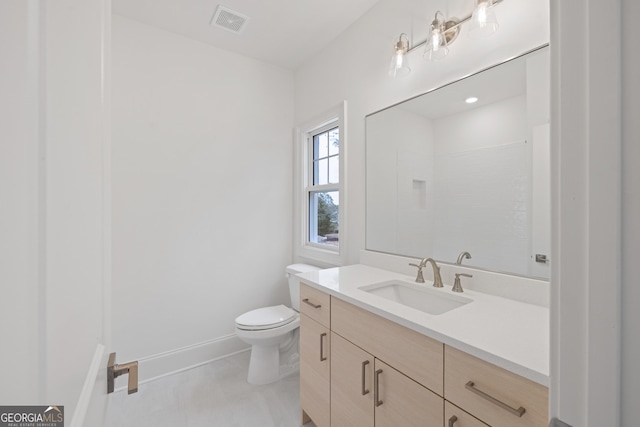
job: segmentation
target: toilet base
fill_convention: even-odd
[[[278,380],[280,376],[280,346],[276,344],[274,345],[253,345],[251,351],[251,355],[247,380],[250,384],[259,385],[267,384]]]
[[[248,376],[247,379],[248,383],[255,385],[262,385],[271,383],[279,380],[291,374],[299,371],[299,360],[298,345],[299,329],[297,328],[285,336],[285,341],[267,345],[259,344],[252,344]]]

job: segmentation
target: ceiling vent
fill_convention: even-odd
[[[250,18],[242,14],[221,5],[218,6],[210,24],[211,25],[237,34],[241,34]]]

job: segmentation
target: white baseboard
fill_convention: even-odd
[[[230,356],[241,352],[250,350],[250,346],[242,341],[234,334],[172,350],[143,358],[138,360],[139,367],[138,368],[139,384],[143,384],[160,378],[197,367],[218,359]],[[126,390],[126,386],[116,388],[116,392]]]

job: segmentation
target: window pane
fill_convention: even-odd
[[[336,184],[334,183],[339,183],[339,156],[329,157],[329,169],[328,173],[329,177],[329,183]]]
[[[337,247],[339,244],[338,234],[339,230],[339,191],[331,191],[329,192],[311,192],[309,203],[309,241],[313,243],[323,244]]]
[[[339,152],[339,128],[336,128],[329,131],[328,141],[329,145],[329,150],[328,154],[331,156],[332,155],[337,155]]]
[[[314,159],[324,158],[328,156],[328,144],[329,142],[328,133],[324,132],[324,133],[314,136]]]
[[[327,158],[318,161],[314,161],[314,180],[313,185],[324,185],[328,183],[328,159]]]

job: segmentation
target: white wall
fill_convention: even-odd
[[[367,130],[371,143],[367,149],[367,163],[373,168],[369,172],[368,183],[377,190],[369,193],[367,201],[367,220],[373,232],[366,236],[368,248],[402,254],[423,253],[427,254],[432,252],[433,216],[433,207],[425,202],[433,190],[433,131],[431,122],[420,115],[398,108],[391,108],[368,118]]]
[[[633,0],[623,0],[622,5],[622,168],[622,286],[621,294],[622,308],[621,340],[622,344],[622,387],[621,394],[622,406],[621,414],[622,426],[631,427],[638,423],[637,405],[640,394],[640,335],[637,330],[640,323],[640,288],[637,281],[640,276],[640,220],[640,170],[638,166],[640,159],[640,105],[640,53],[636,43],[640,38],[640,30],[636,22],[640,14],[640,3]]]
[[[434,120],[435,150],[434,186],[436,187],[434,201],[436,208],[433,258],[455,262],[460,251],[469,251],[473,258],[467,263],[496,271],[507,271],[525,275],[529,274],[529,245],[530,239],[529,222],[530,208],[528,171],[530,167],[529,151],[527,143],[527,123],[526,97],[522,95]]]
[[[119,360],[140,359],[203,343],[202,358],[214,358],[215,342],[233,335],[235,317],[250,309],[288,302],[288,290],[283,268],[291,261],[292,228],[291,224],[292,172],[293,74],[287,71],[115,15],[113,19],[113,341]],[[198,361],[183,357],[176,363],[179,368]]]
[[[344,99],[349,102],[348,153],[347,165],[349,204],[347,241],[349,264],[359,261],[359,252],[365,245],[365,116],[397,102],[419,94],[500,61],[549,42],[548,2],[544,0],[524,2],[502,2],[496,9],[501,28],[494,37],[481,41],[469,39],[463,32],[451,47],[451,53],[446,60],[435,63],[423,62],[421,49],[408,54],[412,73],[405,78],[395,80],[386,75],[393,45],[402,31],[410,34],[415,28],[416,40],[424,39],[430,15],[440,9],[454,16],[463,16],[471,11],[471,1],[449,1],[446,9],[440,1],[396,0],[382,0],[353,25],[330,46],[296,71],[295,95],[296,123],[300,123]]]

